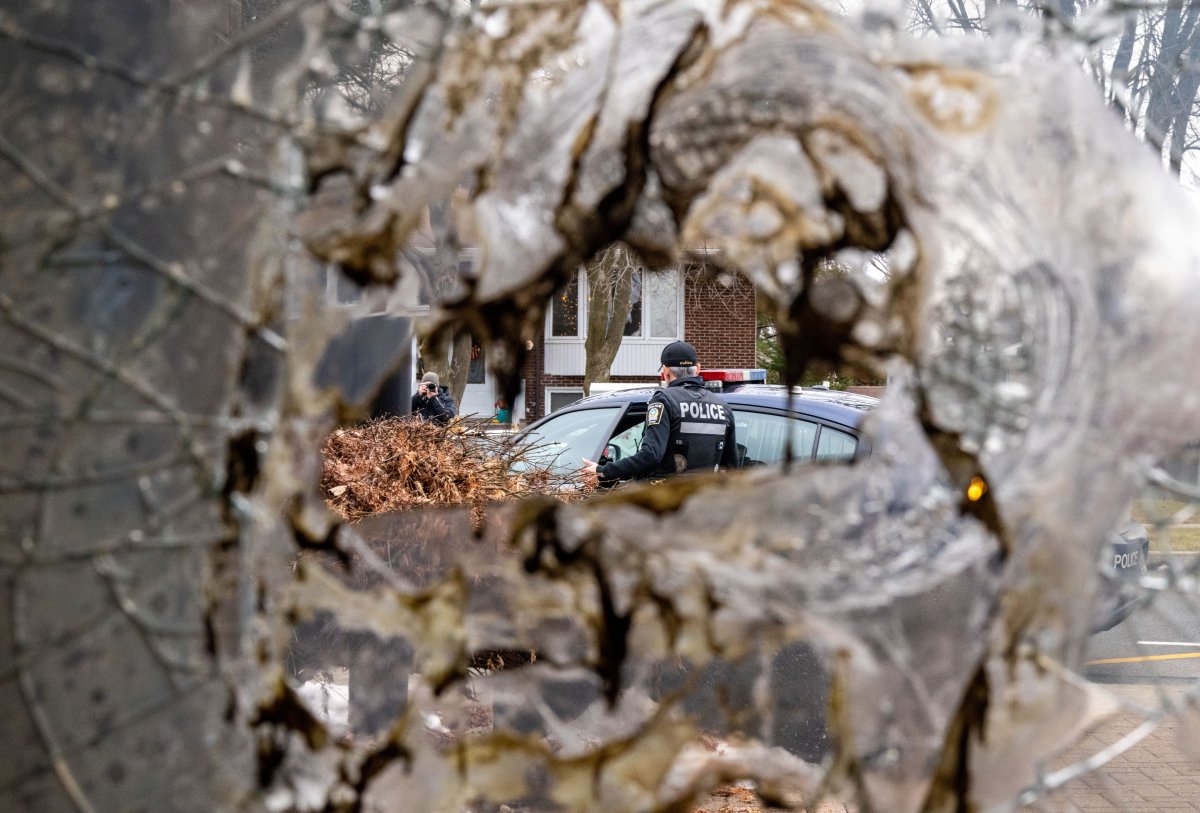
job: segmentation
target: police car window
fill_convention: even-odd
[[[614,447],[618,456],[613,459],[618,459],[630,456],[640,450],[645,427],[644,420],[644,414],[621,431],[617,432],[608,442],[608,446]],[[627,423],[623,420],[622,424]]]
[[[532,464],[548,467],[558,473],[565,473],[580,469],[583,458],[595,460],[598,456],[611,425],[621,407],[615,406],[565,413],[551,418],[527,436],[526,443],[530,446],[525,456]]]
[[[816,457],[820,461],[848,461],[853,459],[857,446],[857,439],[851,435],[828,427],[823,427],[820,434]]]
[[[736,441],[742,451],[742,466],[748,466],[783,463],[790,439],[794,459],[806,461],[811,458],[817,434],[818,425],[813,422],[764,413],[735,410]]]

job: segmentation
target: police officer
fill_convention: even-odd
[[[699,472],[738,467],[738,458],[733,415],[720,396],[705,389],[694,347],[685,341],[676,341],[664,348],[660,358],[660,378],[668,384],[653,395],[649,402],[640,450],[633,456],[600,464],[585,459],[582,471],[585,477],[596,477],[601,481],[636,479],[655,479],[685,472]]]

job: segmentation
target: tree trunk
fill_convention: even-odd
[[[639,272],[628,249],[622,246],[612,246],[601,254],[587,270],[587,330],[585,341],[585,369],[583,387],[585,395],[589,394],[592,383],[609,381],[612,363],[623,338],[624,325],[629,316],[632,299],[633,275]]]
[[[1126,108],[1127,102],[1119,97],[1116,88],[1128,88],[1129,71],[1138,29],[1138,22],[1135,16],[1131,16],[1126,20],[1118,47],[1114,56],[1110,74],[1109,98],[1119,104],[1122,109]]]
[[[462,282],[458,264],[461,247],[449,204],[442,202],[429,207],[429,217],[434,247],[432,255],[414,251],[406,251],[405,256],[421,276],[422,283],[433,307],[461,296]],[[461,404],[468,378],[472,340],[469,330],[460,328],[448,337],[444,334],[422,336],[419,343],[419,351],[426,371],[432,370],[438,374],[441,385],[447,387],[457,406]]]
[[[459,330],[455,334],[452,344],[452,354],[446,379],[442,382],[448,387],[456,405],[460,407],[468,380],[473,339],[469,331]]]
[[[1168,158],[1169,166],[1173,174],[1179,175],[1184,154],[1188,147],[1189,126],[1198,91],[1200,91],[1200,71],[1195,66],[1195,60],[1200,57],[1200,36],[1196,36],[1197,32],[1194,28],[1190,41],[1182,60],[1182,67],[1176,91],[1177,107],[1171,126],[1171,137],[1168,143]]]
[[[1153,59],[1153,73],[1148,83],[1149,97],[1146,109],[1145,133],[1147,138],[1161,153],[1165,145],[1169,143],[1169,130],[1180,108],[1179,89],[1178,85],[1183,54],[1196,30],[1196,12],[1190,9],[1185,13],[1181,7],[1169,7],[1164,16],[1160,49]]]
[[[441,385],[447,387],[457,406],[461,405],[469,370],[472,338],[468,330],[457,330],[449,342],[438,336],[426,336],[419,341],[419,351],[425,371],[432,371],[438,374]]]

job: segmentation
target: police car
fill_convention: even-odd
[[[859,435],[859,425],[869,410],[879,403],[876,398],[816,388],[788,389],[781,386],[741,383],[730,371],[703,371],[710,387],[719,391],[734,414],[739,457],[743,467],[783,463],[790,447],[793,461],[803,462],[852,460],[868,453],[867,441]],[[531,450],[525,456],[563,475],[579,469],[584,459],[596,460],[601,456],[616,461],[639,451],[649,400],[658,387],[646,386],[603,393],[582,399],[533,423],[517,439]]]
[[[860,434],[861,422],[878,403],[876,398],[820,388],[797,388],[749,383],[758,371],[703,371],[707,386],[718,391],[734,414],[739,457],[743,468],[783,463],[790,443],[792,459],[797,462],[850,461],[864,457],[870,453],[869,440]],[[529,447],[526,457],[563,475],[578,471],[584,460],[620,459],[638,452],[649,400],[658,387],[640,386],[586,397],[531,424],[515,440]],[[1146,572],[1149,542],[1145,526],[1127,520],[1111,535],[1102,571],[1109,584],[1101,590],[1100,605],[1091,625],[1094,632],[1111,628],[1128,616],[1141,597],[1136,580]]]

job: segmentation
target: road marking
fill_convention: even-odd
[[[1194,653],[1182,653],[1158,655],[1093,660],[1086,663],[1087,666],[1127,663],[1131,663],[1172,660],[1193,659],[1200,659],[1200,652]]]
[[[1200,648],[1200,643],[1196,642],[1180,642],[1158,641],[1138,641],[1136,644],[1146,646],[1168,646],[1183,647]]]

